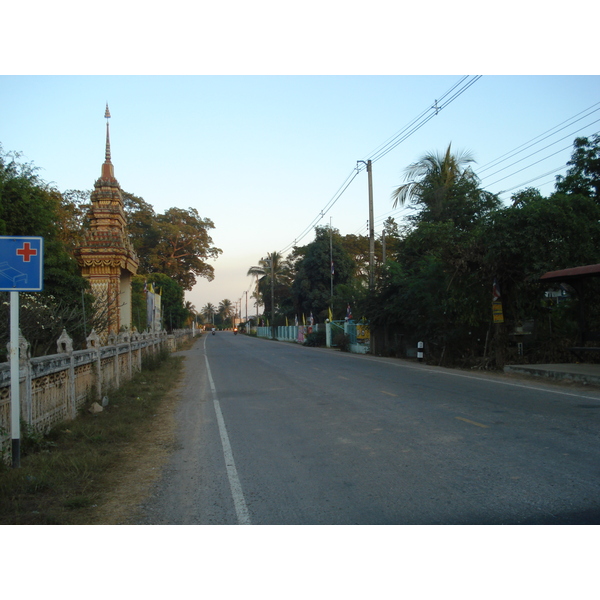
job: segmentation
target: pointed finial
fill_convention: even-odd
[[[109,124],[108,119],[111,117],[110,112],[108,106],[108,102],[106,105],[105,115],[107,128],[106,140],[105,161],[110,164],[111,158],[110,146],[109,131]]]
[[[102,179],[109,180],[114,179],[114,174],[113,167],[111,161],[110,137],[109,130],[109,123],[110,113],[107,102],[105,111],[106,125],[106,140],[105,157],[105,161],[102,167]]]

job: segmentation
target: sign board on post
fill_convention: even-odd
[[[504,323],[503,311],[502,306],[502,301],[494,301],[492,304],[493,322],[499,324]]]
[[[19,362],[19,291],[35,292],[43,290],[43,238],[27,236],[0,236],[0,291],[10,291],[10,361],[11,383],[11,426],[12,448],[12,467],[20,467],[20,433]]]
[[[13,292],[24,291],[43,291],[43,237],[17,236],[0,236],[0,291],[9,291]]]

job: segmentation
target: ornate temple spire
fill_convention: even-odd
[[[88,213],[89,227],[85,234],[82,245],[74,251],[83,276],[89,280],[93,294],[101,301],[103,318],[108,319],[101,335],[104,339],[109,332],[117,333],[123,328],[128,329],[131,325],[131,278],[137,271],[139,261],[129,238],[121,188],[114,175],[110,149],[109,124],[110,112],[107,104],[104,116],[107,120],[105,160],[100,178],[96,181],[90,197],[91,205]]]
[[[105,115],[104,115],[107,120],[106,123],[107,130],[106,137],[106,142],[105,161],[109,163],[111,158],[110,149],[109,124],[108,119],[111,117],[108,105],[108,102],[106,105]]]
[[[105,161],[102,166],[102,170],[101,179],[106,180],[115,180],[114,173],[114,168],[111,162],[110,140],[109,131],[109,123],[108,119],[111,118],[108,103],[106,105],[105,115],[104,115],[107,120],[106,125],[106,142],[105,157]]]

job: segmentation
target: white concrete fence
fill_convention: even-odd
[[[28,342],[21,336],[19,346],[20,378],[20,398],[21,420],[37,432],[44,432],[60,422],[76,418],[79,409],[87,402],[102,401],[103,396],[142,369],[142,360],[160,353],[164,349],[174,351],[185,340],[197,334],[198,330],[187,329],[168,334],[164,331],[153,333],[123,333],[109,336],[107,345],[101,347],[99,336],[93,331],[87,339],[87,349],[73,351],[72,340],[64,329],[57,343],[59,353],[30,359]],[[11,408],[10,390],[11,384],[10,363],[0,363],[0,448],[10,448],[11,426],[10,422]]]
[[[349,352],[364,354],[369,352],[370,346],[368,337],[357,336],[357,328],[361,326],[351,322],[336,321],[332,322],[327,321],[325,324],[316,324],[310,328],[307,326],[275,326],[275,340],[303,343],[310,332],[325,331],[326,337],[326,347],[336,346],[333,341],[336,332],[342,332],[349,336],[350,340]],[[256,327],[257,337],[272,339],[273,335],[272,327]]]

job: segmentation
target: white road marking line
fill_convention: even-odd
[[[217,421],[224,454],[225,462],[230,486],[239,525],[247,525],[251,524],[250,518],[235,464],[231,447],[220,406],[210,368],[208,359],[205,353],[205,358],[209,383],[210,384]]]

